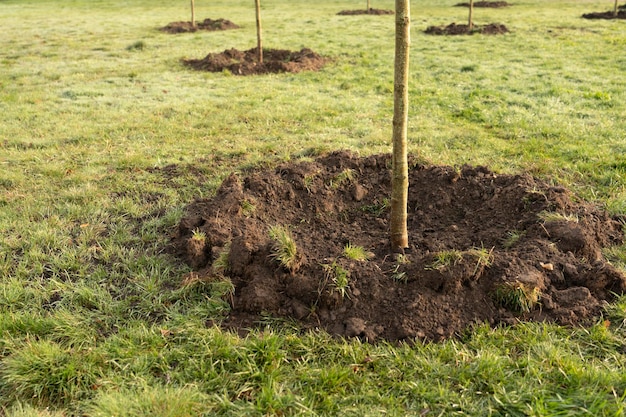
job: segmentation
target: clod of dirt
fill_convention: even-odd
[[[616,16],[612,11],[602,12],[595,12],[584,14],[581,16],[586,19],[609,19],[607,20],[616,19],[626,19],[626,5],[620,7]]]
[[[551,186],[528,175],[499,175],[483,167],[426,166],[412,161],[409,176],[408,228],[410,247],[401,255],[393,254],[389,245],[390,154],[360,158],[348,152],[335,152],[310,162],[287,163],[270,170],[257,171],[243,177],[232,173],[222,184],[213,198],[199,200],[189,205],[172,242],[176,253],[194,267],[200,280],[230,279],[235,286],[230,313],[222,325],[239,330],[250,328],[267,316],[295,319],[305,328],[321,328],[337,336],[358,337],[371,342],[378,340],[439,340],[461,334],[477,323],[513,324],[521,320],[554,322],[566,325],[591,323],[601,312],[605,301],[626,291],[626,277],[604,259],[601,248],[623,242],[622,223],[593,205],[573,202],[567,189]],[[288,270],[276,257],[276,242],[270,238],[269,229],[278,225],[289,229],[302,260],[297,270]],[[362,247],[366,256],[348,257],[345,247]],[[204,247],[189,243],[198,235],[206,237]],[[216,259],[228,259],[227,267],[216,267]]]
[[[355,10],[344,10],[336,14],[339,15],[364,15],[362,14],[371,15],[390,15],[395,14],[395,12],[391,10],[387,10],[370,8],[371,9]]]
[[[426,34],[439,35],[472,35],[476,33],[488,35],[504,34],[509,32],[508,28],[503,24],[493,23],[483,26],[474,25],[473,29],[469,30],[469,25],[451,23],[450,25],[444,26],[429,26],[425,31]]]
[[[473,3],[473,7],[480,8],[501,8],[510,6],[510,4],[505,1],[479,1]],[[470,7],[470,5],[467,1],[463,3],[459,3],[455,4],[455,7]]]
[[[202,59],[193,59],[183,60],[184,64],[194,69],[204,71],[217,72],[228,71],[235,75],[248,75],[285,72],[296,73],[302,71],[316,71],[322,68],[328,60],[307,48],[294,52],[287,50],[263,49],[263,63],[259,63],[257,57],[257,47],[246,51],[240,51],[236,49],[230,49],[220,53],[211,53]]]
[[[222,19],[213,20],[208,18],[200,22],[196,22],[194,27],[190,21],[184,21],[172,22],[164,27],[160,28],[161,31],[172,34],[193,32],[200,31],[219,31],[239,28],[239,26],[228,20]]]

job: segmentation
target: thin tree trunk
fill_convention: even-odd
[[[195,4],[194,0],[191,0],[191,23],[192,27],[196,28],[195,10]]]
[[[261,65],[263,63],[263,59],[262,38],[261,17],[260,12],[260,0],[255,0],[256,12],[257,39],[257,53],[258,61]]]
[[[365,10],[369,11],[371,8],[370,0],[367,0],[367,9]]]
[[[617,17],[618,13],[618,0],[615,0],[613,13],[614,17]]]
[[[394,74],[394,107],[392,141],[393,142],[392,165],[391,220],[391,245],[393,250],[398,250],[408,247],[407,216],[408,186],[407,130],[408,116],[408,88],[410,33],[410,7],[409,0],[395,0],[396,26]]]
[[[470,31],[473,30],[473,14],[474,4],[473,0],[469,0],[469,13],[468,24],[468,28]]]

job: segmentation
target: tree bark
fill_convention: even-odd
[[[394,252],[408,247],[407,216],[408,186],[407,126],[408,122],[408,88],[410,33],[410,0],[396,0],[395,5],[396,24],[395,47],[394,78],[394,107],[392,141],[393,142],[392,161],[391,223],[391,245]]]
[[[618,0],[615,0],[613,13],[614,17],[617,17],[618,13]]]
[[[191,23],[192,27],[196,28],[195,10],[195,4],[194,0],[191,0]]]
[[[367,0],[367,9],[365,10],[369,11],[371,9],[371,5],[370,0]]]
[[[263,59],[262,38],[261,17],[260,10],[260,0],[255,0],[256,14],[257,37],[257,55],[258,61],[261,65],[263,63]]]
[[[473,0],[469,0],[469,12],[468,25],[468,29],[469,31],[473,30],[473,14],[474,4]]]

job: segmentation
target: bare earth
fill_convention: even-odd
[[[473,6],[477,8],[501,8],[510,6],[510,4],[505,1],[479,1],[473,3]],[[468,7],[471,5],[467,2],[463,2],[465,3],[458,3],[454,5],[457,7]]]
[[[370,15],[392,15],[396,13],[392,10],[388,10],[369,8],[371,9],[353,10],[344,10],[336,14],[341,15],[361,15],[365,14]]]
[[[347,152],[335,152],[310,162],[287,163],[270,170],[254,171],[245,176],[229,175],[213,198],[194,201],[188,206],[172,240],[173,251],[195,269],[186,279],[213,280],[222,279],[212,265],[221,253],[228,253],[229,267],[225,274],[236,286],[231,301],[232,310],[222,325],[245,332],[267,316],[293,320],[303,328],[320,328],[340,337],[359,337],[366,341],[439,340],[460,335],[476,324],[513,325],[520,321],[546,321],[569,325],[587,324],[597,319],[607,301],[626,291],[626,277],[604,259],[601,248],[623,243],[622,223],[593,205],[574,201],[567,189],[549,185],[528,175],[499,175],[486,168],[466,166],[460,169],[411,163],[408,220],[410,246],[401,258],[391,252],[388,241],[389,225],[390,155],[380,155],[361,158]],[[289,226],[298,248],[298,267],[293,271],[286,270],[272,256],[275,245],[268,235],[270,226]],[[540,295],[538,303],[525,312],[501,297],[503,289],[522,288]],[[343,297],[328,271],[334,263],[349,272],[349,284]],[[349,260],[342,252],[347,243],[370,251],[370,260]],[[458,255],[448,264],[438,262],[444,252]],[[489,253],[489,264],[480,263],[478,252]],[[199,244],[192,232],[205,232],[206,240]],[[561,215],[547,217],[545,212]]]
[[[614,19],[626,19],[626,8],[621,5],[617,15],[614,15],[612,11],[602,12],[595,12],[584,14],[583,13],[582,17],[588,19],[605,19],[609,20]]]
[[[229,49],[219,53],[211,53],[202,59],[195,59],[183,60],[183,64],[197,70],[215,72],[221,72],[226,70],[235,75],[251,75],[286,72],[295,73],[302,71],[317,71],[325,65],[328,60],[307,48],[297,51],[270,49],[263,49],[263,63],[259,63],[257,57],[257,48],[244,51],[240,51],[236,49]]]
[[[469,25],[452,23],[446,26],[429,26],[425,31],[426,34],[439,35],[471,35],[476,33],[488,35],[494,35],[508,33],[509,31],[507,27],[502,24],[494,23],[482,26],[474,25],[474,29],[470,30]]]
[[[193,26],[190,21],[184,21],[172,22],[164,27],[160,28],[161,31],[172,34],[193,32],[200,31],[216,31],[234,29],[240,28],[239,26],[228,20],[222,19],[213,20],[208,18],[200,22],[196,22],[196,26]]]

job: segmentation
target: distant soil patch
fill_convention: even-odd
[[[478,34],[493,35],[509,33],[508,28],[502,24],[494,23],[482,26],[474,25],[474,29],[470,30],[469,25],[452,23],[446,26],[429,26],[425,31],[426,34],[439,35],[470,35],[478,33]]]
[[[172,249],[194,269],[182,284],[229,279],[234,283],[230,313],[222,325],[244,332],[271,317],[299,322],[303,329],[320,328],[340,337],[357,337],[367,341],[439,340],[460,335],[476,324],[512,325],[520,321],[547,321],[569,326],[596,322],[605,302],[626,291],[626,277],[603,258],[602,248],[623,243],[622,223],[597,207],[574,200],[567,189],[550,185],[529,175],[499,175],[484,167],[425,166],[411,161],[408,212],[409,247],[401,257],[392,253],[389,243],[390,154],[360,158],[346,152],[336,152],[309,162],[289,163],[243,176],[232,174],[225,179],[214,198],[197,200],[188,206],[173,238]],[[284,226],[292,234],[297,250],[288,269],[277,260],[278,243],[269,236],[271,227]],[[358,259],[347,256],[346,247],[361,247],[365,255]]]
[[[616,19],[626,19],[626,5],[622,5],[624,6],[620,6],[616,16],[612,11],[602,12],[595,12],[584,14],[583,13],[582,17],[588,19],[609,19],[607,20]]]
[[[370,8],[371,9],[353,10],[344,10],[336,14],[341,15],[391,15],[395,12],[391,10],[387,10]]]
[[[510,6],[510,4],[505,1],[478,1],[480,2],[475,2],[474,1],[473,6],[479,8],[501,8]],[[468,7],[471,5],[467,2],[463,3],[459,3],[455,4],[455,7]]]
[[[303,71],[316,71],[322,68],[328,60],[307,48],[297,51],[270,49],[263,49],[263,62],[261,65],[257,59],[257,47],[246,51],[240,51],[236,49],[230,49],[220,53],[211,53],[202,59],[195,59],[183,60],[184,64],[196,70],[215,72],[221,72],[226,70],[236,75],[250,75],[270,73],[279,73],[286,72],[295,73]]]
[[[196,22],[195,28],[190,21],[186,21],[172,22],[164,27],[160,28],[161,31],[172,34],[202,31],[219,31],[239,28],[239,26],[228,20],[224,19],[220,19],[214,20],[210,19],[206,19],[201,22]]]

